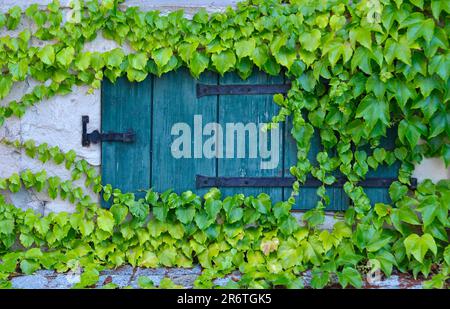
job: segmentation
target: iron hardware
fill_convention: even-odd
[[[199,175],[196,175],[196,188],[219,187],[291,187],[295,179],[292,177],[211,177]],[[393,182],[397,180],[396,178],[369,178],[359,182],[358,184],[363,187],[374,188],[388,188]],[[318,187],[322,185],[322,181],[315,179],[307,179],[305,183],[300,186],[305,187]],[[348,179],[341,177],[328,187],[342,187]],[[412,177],[410,186],[413,190],[417,185],[417,179]]]
[[[129,132],[119,133],[109,132],[105,133],[101,133],[97,130],[87,134],[87,123],[89,123],[89,116],[84,115],[82,118],[82,146],[86,147],[93,143],[95,144],[101,142],[105,141],[112,142],[119,142],[130,143],[135,141],[135,133],[131,130],[127,131]]]
[[[255,85],[217,85],[201,84],[197,84],[196,88],[197,98],[205,96],[222,95],[247,95],[270,94],[275,94],[280,93],[285,94],[291,88],[291,84],[271,84],[263,85],[259,84]]]

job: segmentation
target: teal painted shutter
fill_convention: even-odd
[[[195,190],[195,177],[197,173],[206,176],[216,176],[216,159],[206,159],[201,152],[202,148],[195,144],[194,138],[191,139],[191,158],[173,158],[171,151],[171,145],[178,135],[171,135],[172,126],[177,123],[187,123],[192,131],[194,131],[194,116],[201,116],[203,126],[207,123],[216,121],[217,107],[217,96],[196,97],[196,84],[199,82],[207,84],[217,84],[217,75],[209,72],[202,75],[198,81],[192,77],[187,69],[182,68],[176,71],[168,73],[154,80],[153,112],[152,173],[152,187],[159,192],[174,188],[174,192],[180,193],[188,190],[195,191],[199,194],[204,194],[208,189]],[[195,132],[191,132],[191,137]]]
[[[257,158],[249,158],[249,139],[246,135],[246,154],[244,158],[227,158],[223,148],[223,158],[206,158],[202,150],[202,144],[209,136],[202,136],[202,141],[198,142],[193,137],[195,128],[194,117],[201,117],[201,128],[208,123],[219,123],[223,130],[223,142],[226,146],[226,123],[258,124],[270,122],[272,117],[277,114],[279,107],[273,102],[273,94],[241,95],[216,95],[197,98],[196,87],[198,83],[216,85],[253,84],[283,84],[283,77],[274,77],[258,71],[243,82],[234,72],[221,77],[212,72],[204,73],[198,81],[192,78],[187,69],[182,68],[176,71],[165,74],[161,77],[149,77],[141,83],[130,83],[124,78],[119,79],[115,84],[105,81],[102,86],[102,132],[122,132],[132,128],[136,134],[136,141],[132,143],[102,142],[102,176],[104,185],[108,183],[124,192],[134,192],[141,196],[143,191],[151,187],[160,192],[171,189],[178,194],[189,189],[202,196],[208,189],[196,189],[196,175],[215,177],[291,177],[288,168],[296,163],[296,144],[290,133],[292,125],[290,120],[280,125],[279,132],[280,149],[278,165],[273,169],[260,169],[261,158],[259,148]],[[171,151],[172,144],[179,136],[181,132],[171,132],[175,123],[187,123],[191,131],[191,156],[187,158],[174,158]],[[255,196],[263,192],[269,194],[274,202],[288,198],[292,191],[289,187],[281,188],[236,188],[221,188],[223,196],[239,193]],[[327,191],[331,201],[326,210],[345,210],[349,204],[349,200],[342,188],[328,187]],[[314,208],[318,200],[315,188],[301,188],[294,209],[302,210]],[[373,202],[389,202],[388,188],[366,188],[365,190]],[[376,171],[370,171],[367,177],[397,177],[398,165],[392,166],[379,166]],[[316,156],[321,148],[319,133],[315,131],[308,159],[316,165]],[[395,133],[391,130],[381,146],[391,150],[394,145]],[[237,140],[235,135],[234,151],[236,155],[237,147]],[[366,149],[370,156],[371,151]]]
[[[273,95],[269,94],[263,94],[259,95],[219,95],[218,121],[225,130],[227,123],[244,123],[242,124],[254,123],[258,126],[259,124],[271,122],[271,118],[278,113],[279,108],[273,101]],[[271,177],[282,176],[283,170],[283,157],[282,153],[283,141],[283,128],[281,125],[279,132],[280,151],[278,152],[279,162],[277,167],[273,169],[260,169],[261,160],[259,148],[257,158],[249,158],[250,143],[247,135],[246,152],[246,158],[222,158],[218,160],[218,177]],[[265,73],[257,71],[244,81],[236,73],[229,73],[220,79],[219,84],[223,85],[238,84],[282,84],[284,79],[280,76],[276,77],[270,76]],[[256,196],[263,192],[269,194],[274,202],[282,200],[283,188],[225,188],[221,190],[225,196],[240,193]],[[237,139],[235,139],[234,149],[236,155],[237,143]],[[267,137],[271,136],[269,131]],[[261,135],[258,133],[258,140]],[[268,139],[270,145],[270,139]]]
[[[104,184],[111,184],[113,188],[118,188],[125,192],[133,192],[137,193],[150,187],[150,173],[151,163],[150,156],[151,134],[151,109],[152,87],[152,78],[150,77],[140,83],[130,83],[124,78],[119,79],[113,84],[106,80],[102,83],[102,114],[101,126],[102,132],[124,132],[131,128],[136,134],[136,141],[132,143],[106,142],[102,142],[102,178]]]

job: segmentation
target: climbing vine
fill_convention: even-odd
[[[51,213],[45,216],[10,205],[0,194],[0,284],[8,288],[10,276],[19,271],[28,274],[42,268],[63,271],[83,267],[79,288],[97,283],[100,270],[126,264],[145,267],[174,266],[189,267],[198,262],[205,269],[195,283],[195,287],[212,287],[214,278],[221,277],[237,269],[243,274],[238,287],[303,287],[301,273],[312,269],[312,287],[324,288],[335,275],[342,286],[363,286],[362,273],[380,270],[387,276],[395,269],[431,278],[426,286],[443,288],[449,280],[450,248],[448,239],[450,195],[450,180],[443,180],[435,184],[427,180],[411,191],[411,175],[415,165],[425,157],[440,156],[447,167],[450,163],[450,99],[449,2],[444,0],[365,0],[359,1],[255,0],[238,3],[237,8],[210,14],[202,9],[189,20],[180,11],[161,16],[157,11],[144,12],[135,7],[122,9],[118,0],[73,1],[72,13],[65,21],[57,0],[43,8],[33,3],[24,12],[17,6],[0,15],[0,28],[17,29],[22,18],[29,18],[35,25],[13,36],[0,37],[0,100],[7,97],[15,83],[32,78],[40,83],[29,94],[0,106],[0,127],[9,117],[22,117],[28,108],[48,98],[69,93],[77,85],[90,85],[90,91],[99,87],[105,77],[113,81],[122,76],[139,83],[150,74],[161,75],[185,65],[195,78],[208,69],[223,74],[233,70],[245,80],[256,68],[272,75],[285,74],[293,82],[287,96],[275,95],[273,101],[281,107],[269,127],[291,118],[293,127],[291,133],[297,143],[297,163],[289,169],[296,180],[291,198],[274,204],[268,195],[246,196],[240,194],[222,198],[219,190],[213,188],[202,198],[189,191],[182,193],[147,191],[144,199],[102,183],[94,168],[71,151],[64,153],[55,145],[39,144],[2,139],[3,144],[23,151],[34,159],[63,165],[73,173],[71,181],[28,170],[0,178],[0,189],[15,193],[22,188],[46,192],[51,199],[67,199],[76,206],[76,213]],[[388,188],[392,204],[372,203],[359,183],[369,171],[384,165],[400,164],[398,179]],[[336,223],[332,231],[318,229],[330,200],[326,193],[326,186],[335,183],[338,172],[347,178],[344,189],[351,202],[342,222]],[[305,213],[302,225],[289,213],[308,175],[324,183],[316,190],[320,199],[315,208]],[[120,47],[103,53],[86,51],[83,46],[100,34],[123,45],[128,44],[133,51],[127,55]],[[313,134],[319,134],[323,148],[313,163],[307,158]],[[85,191],[92,190],[113,203],[110,209],[101,209]],[[393,148],[383,147],[382,140],[388,129],[398,130]],[[85,188],[76,187],[72,181],[85,178]],[[142,278],[142,286],[153,285]]]

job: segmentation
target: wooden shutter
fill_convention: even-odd
[[[106,80],[102,86],[102,132],[124,132],[131,129],[136,133],[135,143],[102,142],[102,176],[104,184],[108,183],[124,192],[133,192],[140,196],[150,187],[159,192],[172,188],[177,194],[190,189],[201,196],[208,190],[207,186],[196,187],[199,183],[199,175],[210,179],[237,178],[247,177],[256,178],[274,178],[291,177],[288,168],[296,162],[296,144],[290,134],[291,126],[290,120],[280,125],[280,140],[279,165],[274,169],[260,169],[261,158],[211,158],[191,158],[174,158],[171,153],[171,146],[176,136],[171,135],[171,128],[176,123],[185,122],[194,130],[193,115],[201,115],[203,124],[212,122],[218,123],[225,129],[227,123],[267,123],[278,113],[279,107],[273,103],[273,93],[264,93],[267,85],[275,85],[274,89],[287,89],[283,76],[274,77],[258,71],[243,82],[236,73],[229,73],[222,77],[210,72],[203,74],[199,80],[195,80],[186,69],[182,68],[159,77],[151,76],[141,83],[131,83],[122,78],[113,84]],[[274,202],[287,199],[291,192],[290,186],[277,186],[269,187],[221,187],[223,197],[241,192],[247,195],[256,195],[263,192],[269,194]],[[345,210],[350,202],[343,189],[338,187],[327,187],[331,202],[326,210]],[[294,209],[304,210],[315,207],[317,201],[316,188],[302,188]],[[396,177],[399,166],[380,166],[377,171],[371,171],[366,177]],[[387,188],[368,188],[367,192],[373,201],[389,202]],[[320,136],[316,133],[313,138],[309,158],[313,164],[320,147]],[[217,94],[219,87],[227,87],[228,91],[248,91],[248,94]],[[393,146],[394,137],[392,133],[385,142]],[[192,152],[196,147],[192,139]],[[206,89],[211,93],[202,92]],[[248,155],[248,142],[246,152]],[[224,131],[224,143],[226,138]]]

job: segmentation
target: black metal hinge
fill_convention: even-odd
[[[87,123],[89,123],[89,116],[82,116],[82,146],[86,147],[93,143],[95,144],[104,141],[115,142],[119,142],[130,143],[135,141],[135,134],[131,129],[127,132],[121,133],[107,132],[109,133],[101,133],[97,130],[87,134]]]
[[[291,87],[291,84],[271,84],[263,85],[259,84],[251,85],[219,85],[197,84],[196,93],[198,98],[205,96],[222,95],[247,95],[270,94],[278,94],[276,93],[286,94]]]
[[[199,175],[196,175],[196,188],[219,187],[291,187],[295,179],[292,177],[211,177]],[[370,188],[388,188],[393,182],[397,180],[396,178],[369,178],[359,182],[358,185]],[[305,187],[318,187],[322,185],[322,181],[315,179],[307,179],[305,183],[300,186]],[[340,176],[330,187],[343,187],[347,179]],[[417,185],[417,179],[411,178],[411,187],[413,190]]]

